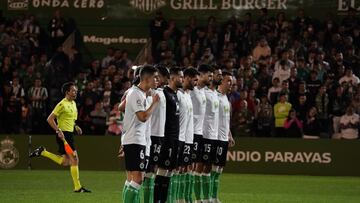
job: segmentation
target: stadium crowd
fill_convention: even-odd
[[[236,79],[229,97],[232,105],[232,131],[235,136],[280,137],[332,138],[357,139],[358,135],[360,106],[360,22],[355,9],[350,8],[347,15],[340,20],[329,13],[324,20],[310,18],[301,8],[294,16],[287,16],[282,11],[271,16],[266,9],[260,9],[257,18],[248,13],[238,18],[234,16],[224,22],[219,22],[211,15],[205,24],[198,23],[196,17],[190,17],[187,26],[179,28],[176,21],[167,19],[160,11],[150,22],[149,27],[152,46],[152,56],[148,63],[163,64],[167,66],[196,67],[200,64],[207,64],[220,67],[232,73]],[[62,98],[60,90],[63,83],[72,79],[77,85],[79,90],[78,101],[79,116],[78,123],[83,129],[84,133],[100,135],[107,134],[120,135],[122,126],[122,114],[116,109],[123,94],[131,85],[133,78],[133,64],[126,50],[109,47],[105,57],[101,59],[95,59],[88,63],[83,61],[79,48],[75,46],[65,54],[61,44],[75,28],[58,12],[56,11],[47,28],[40,27],[35,16],[20,16],[14,19],[0,17],[0,85],[0,132],[11,133],[48,133],[46,119],[50,109]]]

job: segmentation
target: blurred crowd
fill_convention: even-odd
[[[357,139],[358,135],[360,106],[360,22],[355,9],[350,8],[346,16],[341,17],[328,14],[325,20],[314,19],[307,15],[303,9],[299,9],[294,15],[288,16],[282,12],[269,14],[264,7],[254,17],[250,12],[238,17],[232,16],[225,22],[219,22],[211,15],[205,23],[198,23],[196,16],[190,16],[187,26],[179,27],[175,21],[158,11],[149,24],[152,57],[148,58],[148,63],[163,64],[167,66],[196,67],[200,64],[207,64],[220,67],[233,73],[235,81],[229,97],[232,104],[232,133],[237,136],[279,137],[330,138]],[[124,92],[130,87],[133,79],[133,64],[126,50],[109,47],[103,58],[84,63],[78,47],[74,46],[67,50],[60,46],[67,36],[76,29],[69,20],[64,19],[59,11],[55,13],[47,28],[39,27],[35,16],[22,16],[12,19],[0,18],[0,56],[1,66],[0,82],[1,86],[0,97],[0,131],[8,133],[28,132],[33,133],[48,133],[45,121],[47,116],[53,107],[61,98],[60,88],[63,82],[73,79],[79,88],[78,102],[79,116],[78,124],[83,128],[85,134],[121,134],[122,114],[116,110],[117,105]]]
[[[179,65],[183,67],[196,66],[200,64],[207,64],[219,66],[223,69],[232,72],[236,81],[229,96],[232,106],[232,133],[238,136],[330,138],[356,139],[358,135],[360,104],[360,88],[359,84],[360,68],[359,46],[360,42],[360,22],[355,9],[350,8],[347,15],[340,19],[329,13],[324,21],[307,16],[303,9],[298,9],[297,13],[292,16],[287,16],[282,11],[271,16],[266,8],[260,9],[256,18],[250,12],[238,18],[233,16],[226,22],[217,22],[216,18],[212,16],[207,19],[207,24],[199,25],[195,16],[189,18],[188,24],[182,29],[178,28],[175,21],[166,19],[160,11],[150,23],[150,34],[152,41],[153,62],[164,64],[168,66]]]

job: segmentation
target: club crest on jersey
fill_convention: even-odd
[[[19,153],[17,149],[14,146],[15,141],[7,137],[5,139],[0,142],[1,143],[0,148],[0,168],[7,169],[13,168],[14,167],[18,164],[19,160]]]
[[[217,108],[219,107],[219,102],[214,102],[214,107]]]
[[[225,106],[224,108],[224,112],[226,112],[226,113],[230,111],[229,107]]]

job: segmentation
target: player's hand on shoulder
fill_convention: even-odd
[[[156,103],[160,101],[160,98],[158,94],[154,94],[152,97],[153,103]]]

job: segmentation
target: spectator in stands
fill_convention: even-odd
[[[239,105],[239,110],[234,112],[233,117],[233,119],[231,123],[233,132],[235,132],[234,134],[238,136],[247,137],[251,135],[252,135],[252,130],[251,128],[253,124],[254,115],[252,115],[248,108],[246,100],[241,100]]]
[[[280,81],[279,78],[274,78],[273,81],[273,86],[270,88],[269,89],[267,94],[270,104],[274,105],[277,101],[279,94],[282,88],[281,87],[279,84]]]
[[[110,113],[107,119],[106,125],[108,126],[106,133],[106,134],[113,135],[121,135],[122,131],[123,118],[123,114],[118,110],[119,103],[116,103]]]
[[[110,47],[108,47],[107,51],[107,55],[103,58],[101,63],[101,67],[108,67],[110,64],[114,59],[114,48]]]
[[[261,56],[270,56],[271,54],[271,49],[268,44],[265,38],[264,37],[260,39],[257,46],[254,49],[252,53],[252,55],[254,58],[254,60],[258,60]]]
[[[297,77],[297,68],[294,67],[290,69],[290,78],[288,79],[289,85],[289,91],[292,92],[296,92],[298,90],[299,84],[301,80]]]
[[[36,78],[38,79],[35,79],[34,86],[31,87],[28,92],[28,96],[31,103],[30,108],[31,106],[30,115],[30,119],[31,123],[32,133],[38,134],[39,133],[43,133],[46,125],[45,121],[46,119],[47,114],[46,107],[46,101],[48,97],[48,93],[46,88],[42,86],[42,82],[40,78]]]
[[[266,95],[262,95],[260,101],[259,106],[256,111],[255,114],[255,121],[256,119],[255,125],[256,123],[255,130],[256,136],[261,137],[270,137],[271,135],[272,128],[273,122],[273,110],[271,104],[270,104]]]
[[[155,57],[155,51],[158,44],[163,38],[164,33],[168,26],[167,23],[167,21],[165,20],[161,11],[157,11],[154,19],[150,21],[150,35],[152,42],[152,52],[154,59]]]
[[[316,139],[320,138],[321,126],[320,120],[318,120],[317,115],[317,111],[315,107],[311,107],[307,113],[306,119],[305,119],[303,123],[304,125],[304,134],[303,138],[306,139]]]
[[[19,80],[20,79],[16,77],[14,78],[13,79],[11,83],[12,84],[11,87],[11,92],[12,94],[15,98],[16,102],[17,102],[21,103],[20,102],[25,99],[25,93],[24,89],[21,85]]]
[[[321,85],[321,81],[319,80],[318,79],[318,72],[316,70],[312,70],[310,73],[310,77],[306,84],[307,87],[309,91],[308,99],[308,103],[311,105],[314,105],[315,99],[316,94],[317,94],[319,89]]]
[[[340,121],[340,130],[341,134],[340,138],[343,139],[347,139],[351,140],[354,139],[358,139],[359,118],[359,115],[354,112],[354,109],[351,105],[347,107],[345,115],[341,116]]]
[[[102,97],[103,107],[105,111],[105,112],[109,113],[111,111],[112,107],[112,100],[111,102],[112,94],[111,96],[112,92],[112,85],[111,81],[106,81],[104,85],[104,89]]]
[[[345,74],[344,76],[340,78],[339,83],[340,84],[347,83],[349,85],[356,86],[360,83],[360,79],[356,76],[353,73],[352,69],[351,68],[347,68],[349,69],[346,69]]]
[[[329,103],[329,110],[330,116],[332,119],[333,129],[332,134],[333,132],[333,138],[338,138],[342,135],[339,135],[340,131],[340,119],[345,113],[346,106],[348,105],[348,99],[346,93],[344,93],[343,87],[339,85],[340,86],[337,86],[335,93]]]
[[[9,98],[4,102],[4,124],[5,132],[8,133],[19,133],[21,121],[21,101],[17,99],[15,95],[11,93]]]
[[[303,94],[298,96],[298,100],[294,105],[294,109],[296,110],[297,116],[298,119],[303,122],[305,121],[307,113],[309,109],[309,106],[307,102],[307,96]]]
[[[291,104],[287,102],[286,94],[283,93],[279,95],[279,102],[276,103],[274,107],[275,126],[275,136],[278,137],[283,137],[287,134],[286,133],[284,129],[284,124],[287,117],[288,116],[292,106]]]
[[[302,137],[303,133],[303,126],[302,121],[297,118],[295,109],[291,109],[287,118],[284,123],[285,135],[289,138],[297,138]]]
[[[315,106],[317,110],[317,117],[320,123],[321,123],[321,127],[320,132],[325,134],[328,138],[329,134],[329,127],[328,127],[330,123],[329,122],[328,115],[329,117],[329,97],[327,93],[327,90],[326,85],[322,85],[319,90],[318,94],[316,95],[315,102]]]
[[[97,135],[104,135],[106,127],[106,117],[107,115],[103,107],[103,105],[101,102],[97,102],[93,110],[90,114],[91,124],[91,133]]]
[[[56,10],[53,17],[50,21],[48,25],[48,30],[50,34],[51,39],[53,48],[54,49],[58,48],[64,41],[67,33],[65,32],[67,32],[66,28],[67,24],[60,11],[61,10]]]

